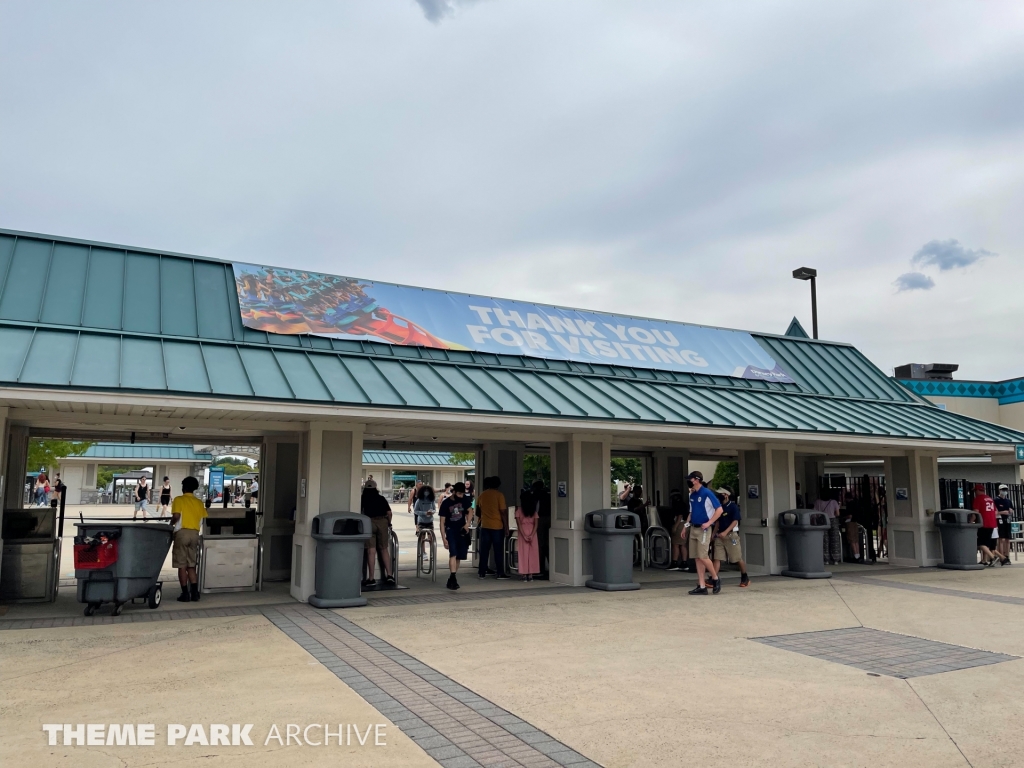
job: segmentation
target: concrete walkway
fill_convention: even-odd
[[[759,578],[745,591],[730,581],[719,596],[689,597],[684,579],[649,571],[639,592],[615,593],[491,581],[436,601],[433,589],[416,590],[424,602],[404,600],[415,590],[381,596],[377,605],[340,612],[319,612],[291,601],[232,597],[234,607],[204,600],[187,613],[161,609],[113,619],[107,624],[0,631],[0,685],[4,689],[0,760],[4,765],[79,766],[188,764],[200,758],[210,765],[506,765],[682,766],[1012,766],[1024,764],[1017,742],[1024,669],[1024,566],[965,573],[884,568],[845,568],[830,582]],[[384,724],[387,747],[262,745],[272,725],[326,723]],[[49,723],[155,723],[158,747],[48,745],[42,724]],[[166,746],[168,723],[253,723],[254,747]],[[16,606],[0,619],[0,628],[18,626]],[[540,753],[516,729],[547,750]]]

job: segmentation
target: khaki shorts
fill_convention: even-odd
[[[671,533],[671,540],[673,545],[684,545],[686,538],[686,531],[685,524],[682,520],[673,525]]]
[[[712,528],[703,529],[698,526],[691,525],[690,529],[688,548],[688,556],[692,559],[708,559],[714,534]]]
[[[742,559],[742,550],[739,533],[734,531],[727,535],[724,539],[716,537],[714,541],[714,559],[717,561],[727,561],[732,564],[739,563]]]
[[[197,556],[199,540],[199,530],[183,528],[174,533],[172,552],[172,568],[195,568],[197,564]]]
[[[386,515],[381,517],[371,518],[371,537],[366,542],[365,548],[370,549],[379,548],[383,551],[388,551],[390,541],[388,519]]]

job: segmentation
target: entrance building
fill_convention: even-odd
[[[0,444],[4,510],[22,506],[21,480],[29,437],[204,445],[249,445],[260,454],[260,499],[266,580],[288,579],[292,596],[305,601],[314,588],[315,543],[310,534],[314,514],[358,509],[366,449],[472,452],[478,477],[498,476],[511,509],[524,479],[524,456],[549,454],[552,515],[549,543],[551,578],[564,584],[581,585],[591,574],[590,542],[582,524],[586,512],[611,506],[611,456],[640,456],[652,504],[666,503],[671,491],[684,489],[690,460],[736,460],[746,558],[752,573],[779,573],[788,562],[776,515],[797,505],[797,482],[811,503],[827,463],[873,461],[891,490],[889,514],[890,564],[910,566],[934,565],[942,555],[931,515],[938,507],[938,460],[944,456],[1011,458],[1024,433],[939,408],[882,372],[849,344],[755,333],[749,336],[785,372],[785,380],[765,380],[539,357],[253,330],[243,325],[232,264],[212,259],[25,233],[0,232]]]

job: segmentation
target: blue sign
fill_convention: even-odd
[[[345,339],[379,341],[391,344],[507,354],[598,364],[609,364],[779,382],[793,381],[749,333],[680,323],[617,315],[374,282],[296,270],[237,263],[233,265],[243,324],[248,328],[280,334],[313,334]]]
[[[1016,457],[1017,461],[1021,461],[1024,462],[1024,445],[1016,445]]]
[[[223,500],[225,471],[221,466],[220,468],[211,468],[209,471],[209,497],[214,502]]]

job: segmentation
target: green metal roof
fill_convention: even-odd
[[[376,465],[407,466],[437,466],[455,468],[471,467],[475,465],[474,461],[466,462],[452,462],[452,454],[443,452],[403,452],[380,450],[363,450],[363,464]]]
[[[100,442],[94,444],[84,453],[76,457],[86,459],[115,459],[188,461],[197,463],[210,462],[214,459],[211,453],[196,453],[192,445]]]
[[[875,436],[1010,443],[1024,442],[1024,434],[940,410],[884,374],[851,345],[761,334],[754,336],[796,383],[789,384],[622,367],[259,332],[243,328],[229,262],[0,230],[0,385],[125,391],[464,412],[493,413]]]

